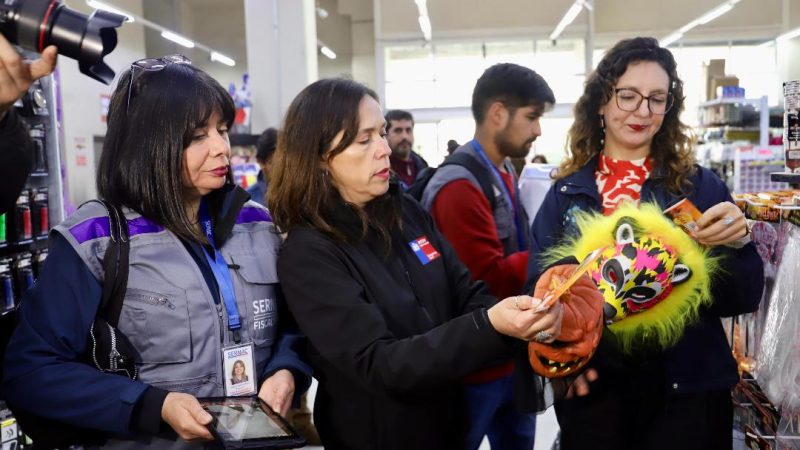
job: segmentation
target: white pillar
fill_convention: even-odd
[[[286,110],[293,99],[302,89],[318,78],[317,61],[317,44],[314,0],[244,0],[249,83],[252,97],[251,125],[252,133],[257,134],[271,126],[279,127]]]

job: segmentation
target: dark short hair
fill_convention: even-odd
[[[256,144],[256,160],[260,163],[266,163],[271,158],[275,151],[277,144],[278,132],[276,128],[270,127],[263,132],[259,137]]]
[[[526,67],[510,63],[500,63],[489,67],[478,80],[473,91],[472,102],[472,112],[476,123],[480,124],[484,121],[487,108],[494,102],[500,101],[513,112],[518,108],[529,106],[537,106],[544,109],[549,105],[555,104],[555,97],[547,82],[536,72]]]
[[[196,129],[206,127],[210,117],[216,110],[229,128],[233,124],[235,113],[234,103],[227,91],[209,75],[194,66],[186,64],[169,64],[160,71],[134,70],[133,77],[130,70],[123,73],[110,101],[106,135],[97,171],[97,189],[100,197],[116,205],[126,206],[184,238],[194,240],[202,240],[186,213],[183,195],[183,152],[190,144]]]
[[[323,79],[309,85],[295,97],[287,111],[273,162],[273,168],[268,195],[268,201],[274,222],[281,232],[291,232],[295,227],[305,225],[310,226],[338,241],[354,242],[363,239],[369,226],[374,227],[390,247],[389,230],[400,222],[388,193],[369,202],[363,209],[353,208],[362,220],[362,233],[353,232],[338,226],[332,215],[335,209],[344,202],[321,163],[329,161],[349,147],[357,139],[360,123],[360,105],[365,96],[378,100],[377,93],[365,86],[350,79]],[[334,140],[341,131],[341,140],[333,147]]]
[[[387,130],[390,128],[392,121],[409,120],[412,122],[412,127],[414,124],[414,120],[413,116],[410,112],[403,110],[389,110],[385,115],[386,126]]]

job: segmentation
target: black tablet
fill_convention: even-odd
[[[213,435],[222,445],[226,449],[286,449],[303,447],[305,443],[304,439],[299,436],[280,415],[273,411],[266,403],[256,396],[246,397],[227,397],[205,398],[198,399],[203,408],[212,415],[213,419],[208,426]]]

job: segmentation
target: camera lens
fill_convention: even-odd
[[[64,6],[59,0],[6,0],[0,3],[0,32],[11,42],[33,51],[40,52],[49,45],[56,45],[60,54],[78,60],[81,73],[109,85],[114,77],[114,71],[103,62],[103,57],[114,49],[117,43],[116,29],[125,20],[124,16],[100,10],[96,11],[89,16]]]

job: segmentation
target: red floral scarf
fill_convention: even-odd
[[[642,186],[652,171],[652,161],[649,157],[630,161],[611,159],[601,152],[595,176],[596,184],[602,200],[602,211],[604,215],[611,215],[622,203],[629,202],[638,203],[640,199]]]

